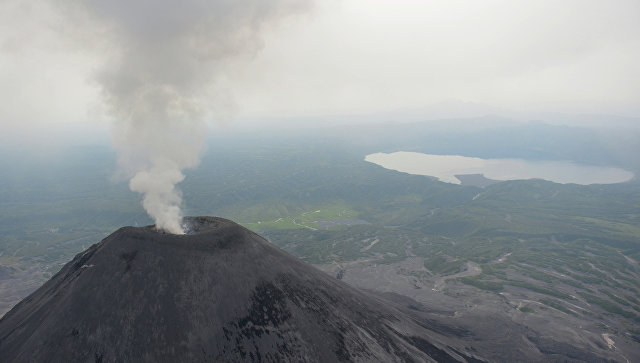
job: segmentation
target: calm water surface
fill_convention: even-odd
[[[454,175],[482,174],[485,178],[502,181],[508,180],[543,179],[559,183],[572,183],[585,185],[594,184],[610,184],[628,181],[634,177],[633,173],[622,169],[610,167],[600,167],[574,163],[569,161],[531,161],[520,159],[485,159],[452,155],[436,155],[411,152],[395,152],[390,154],[382,153],[376,153],[365,156],[365,160],[389,169],[412,174],[436,177],[440,181],[457,184],[462,182]]]

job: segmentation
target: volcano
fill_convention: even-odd
[[[416,320],[371,294],[356,289],[287,254],[258,235],[229,220],[211,217],[191,217],[186,219],[190,231],[184,235],[167,234],[153,227],[123,227],[77,256],[49,281],[17,305],[0,320],[0,362],[31,361],[63,362],[88,361],[103,362],[112,361],[308,361],[312,362],[363,361],[405,362],[416,361],[480,361],[467,351],[447,345],[444,338]]]

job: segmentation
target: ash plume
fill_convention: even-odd
[[[184,233],[182,225],[181,194],[176,185],[184,179],[183,170],[197,166],[207,130],[206,123],[212,116],[210,91],[227,63],[242,55],[251,55],[261,47],[260,34],[263,29],[288,16],[306,11],[310,8],[309,0],[188,0],[179,2],[166,0],[79,0],[60,4],[88,41],[104,42],[109,53],[104,63],[98,69],[96,80],[99,85],[110,116],[114,121],[112,131],[113,144],[117,151],[120,166],[130,180],[130,190],[143,193],[143,206],[159,228],[172,233]]]

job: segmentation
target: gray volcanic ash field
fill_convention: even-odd
[[[6,361],[213,361],[478,361],[456,341],[457,329],[438,327],[439,332],[429,329],[429,325],[335,279],[287,254],[254,233],[228,220],[208,217],[189,218],[192,227],[188,235],[174,235],[161,232],[152,227],[124,227],[78,255],[47,283],[16,306],[0,320],[0,360]]]

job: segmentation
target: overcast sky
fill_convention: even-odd
[[[210,100],[219,117],[231,122],[235,119],[270,119],[375,113],[427,108],[435,104],[455,104],[462,101],[518,112],[602,113],[640,117],[640,1],[588,0],[562,1],[458,1],[324,0],[316,3],[314,9],[264,28],[260,36],[262,45],[248,54],[242,54],[223,64],[211,86]],[[86,33],[67,28],[69,21],[52,5],[53,1],[5,0],[0,5],[0,122],[4,129],[67,123],[104,123],[107,118],[95,75],[110,47],[93,35],[89,26]]]

